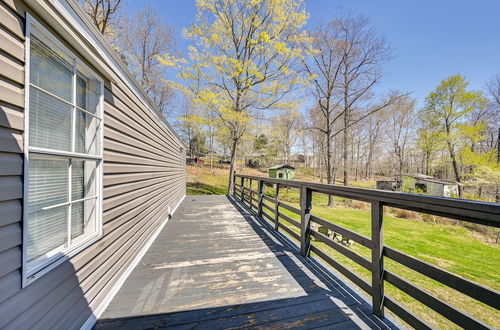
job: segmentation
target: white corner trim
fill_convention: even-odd
[[[129,265],[110,291],[93,312],[92,314],[80,328],[82,330],[91,330],[95,324],[102,314],[106,309],[114,297],[118,292],[128,277],[144,256],[165,226],[171,216],[173,216],[175,212],[186,196],[185,194],[179,202],[173,209],[172,211],[154,233]]]

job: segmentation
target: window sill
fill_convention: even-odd
[[[59,252],[52,256],[48,258],[43,262],[32,269],[23,273],[22,288],[26,287],[34,282],[64,262],[70,260],[71,258],[98,241],[101,237],[100,233],[96,233],[87,239],[81,242],[76,246],[67,251],[63,252]],[[23,270],[27,268],[25,264]]]

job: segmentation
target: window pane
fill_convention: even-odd
[[[87,100],[87,88],[86,79],[79,75],[77,76],[76,91],[76,105],[82,109],[86,109],[87,105],[86,98]]]
[[[30,87],[30,100],[29,127],[30,131],[29,138],[29,142],[30,146],[58,150],[71,151],[71,147],[72,107],[43,92],[37,90],[33,87]]]
[[[96,203],[95,199],[91,199],[85,201],[73,203],[72,206],[71,233],[71,238],[74,239],[81,236],[86,233],[88,237],[89,234],[95,233],[96,227],[95,221],[96,217]]]
[[[68,206],[64,206],[37,212],[29,215],[29,220],[27,224],[28,232],[28,243],[27,245],[28,263],[39,257],[57,248],[66,244],[67,238],[67,219]]]
[[[90,113],[97,114],[98,107],[100,102],[101,88],[101,83],[95,79],[89,77],[92,75],[83,73],[81,72],[87,72],[79,65],[77,65],[77,105]]]
[[[98,114],[98,108],[100,103],[101,89],[101,83],[98,81],[94,79],[90,79],[87,83],[87,111],[88,111],[94,114]]]
[[[95,180],[96,174],[96,161],[90,161],[78,160],[74,159],[76,160],[72,160],[72,200],[77,200],[82,199],[88,197],[96,196],[96,184]]]
[[[98,153],[98,134],[99,120],[93,116],[79,110],[78,109],[76,114],[75,137],[75,151],[79,153],[83,153],[95,155]]]
[[[84,211],[83,202],[72,203],[71,231],[71,238],[73,239],[77,237],[82,235],[84,232]]]
[[[31,40],[30,59],[30,82],[35,85],[70,102],[72,94],[71,91],[72,87],[73,65],[50,49],[37,38],[32,36]]]
[[[33,211],[45,207],[67,202],[68,200],[68,172],[69,160],[58,158],[51,158],[36,156],[30,153],[29,166],[28,201],[28,211]]]

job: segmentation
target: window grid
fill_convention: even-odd
[[[72,162],[72,158],[69,158],[68,175],[68,203],[67,222],[67,235],[66,244],[68,248],[72,245],[71,239],[72,227],[72,208],[73,204],[72,197],[72,183],[73,179]],[[73,58],[73,65],[72,88],[72,95],[71,97],[73,106],[72,107],[72,111],[71,140],[71,152],[75,152],[76,118],[76,108],[75,110],[76,102],[76,67],[77,63],[75,58]]]
[[[98,115],[88,111],[76,105],[72,102],[70,102],[46,90],[30,82],[30,87],[32,87],[62,102],[75,108],[81,112],[83,112],[95,118],[100,121],[101,119],[102,121],[102,117]]]
[[[29,140],[29,121],[26,115],[26,140],[25,144],[27,148],[26,158],[29,162],[30,154],[43,155],[50,157],[63,157],[69,161],[68,170],[68,191],[67,202],[51,205],[25,212],[26,216],[39,212],[65,206],[67,207],[67,215],[66,224],[67,238],[64,245],[31,261],[32,267],[27,261],[27,251],[26,242],[23,238],[23,287],[57,265],[63,257],[52,255],[62,253],[69,255],[83,247],[87,243],[92,243],[101,232],[101,221],[102,186],[102,154],[103,148],[102,143],[103,81],[70,51],[57,45],[58,50],[63,52],[67,56],[71,58],[73,68],[71,86],[71,102],[48,91],[32,82],[30,76],[28,64],[26,71],[26,80],[29,86],[59,101],[71,106],[71,144],[70,151],[31,146]],[[93,195],[87,196],[85,184],[82,189],[82,198],[73,199],[73,176],[74,160],[90,161],[94,164]],[[93,213],[94,231],[87,237],[81,237],[85,234],[85,216],[83,220],[83,234],[72,239],[72,209],[74,204],[81,203],[85,209],[85,201],[93,200]],[[97,99],[95,114],[77,105],[77,76],[94,79],[100,83],[96,95]],[[94,152],[85,146],[83,153],[76,151],[77,117],[80,112],[95,120],[94,147]],[[50,34],[37,22],[30,16],[27,23],[32,31],[27,31],[27,35],[31,37],[35,31],[42,34],[51,43],[59,43],[56,37]],[[89,105],[89,90],[86,89],[85,96],[86,100],[85,107]],[[26,110],[29,111],[29,93],[26,93]],[[29,174],[25,165],[26,184]],[[27,50],[31,47],[31,43],[27,41],[26,46]],[[78,71],[79,67],[83,69],[84,73]],[[25,194],[29,191],[26,185]],[[85,117],[84,124],[88,125]],[[27,234],[26,227],[23,231]],[[26,55],[27,60],[31,58]],[[28,206],[27,201],[24,208]]]
[[[101,122],[102,118],[98,114],[94,114],[82,108],[77,106],[76,93],[77,91],[76,84],[78,73],[77,69],[78,65],[83,65],[74,56],[72,65],[73,69],[71,90],[72,88],[71,102],[68,101],[38,86],[30,81],[30,85],[38,90],[71,106],[72,107],[71,120],[71,151],[66,153],[69,161],[68,172],[68,202],[53,205],[35,210],[29,211],[28,214],[32,214],[40,211],[47,210],[63,206],[68,206],[67,217],[67,234],[66,248],[70,248],[73,240],[71,236],[72,230],[71,226],[72,208],[74,204],[90,200],[97,200],[98,196],[99,195],[73,200],[72,191],[73,168],[72,164],[74,158],[88,160],[102,159],[102,155],[95,155],[83,153],[76,153],[76,125],[77,113],[79,111],[92,116],[98,121],[97,135],[101,135]],[[51,155],[59,154],[60,150],[54,150],[46,148],[41,148],[44,149],[44,154]],[[40,153],[40,148],[30,146],[29,147],[29,153]],[[67,52],[66,55],[73,56],[72,53]],[[102,151],[99,146],[99,151]]]

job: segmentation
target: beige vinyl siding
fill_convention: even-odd
[[[4,302],[21,289],[21,276],[22,208],[23,186],[22,175],[23,153],[23,141],[24,119],[23,113],[24,101],[24,29],[23,18],[6,3],[0,2],[0,302]],[[0,306],[0,320],[4,318],[2,309]]]
[[[185,194],[185,171],[183,147],[176,136],[132,91],[125,81],[118,79],[113,83],[105,81],[104,127],[103,202],[103,235],[99,241],[61,264],[26,287],[21,289],[22,241],[22,208],[23,186],[22,168],[23,160],[24,100],[24,35],[25,9],[49,29],[48,25],[20,0],[0,0],[0,328],[78,328],[89,318],[152,235],[166,219],[169,210],[177,205]]]

